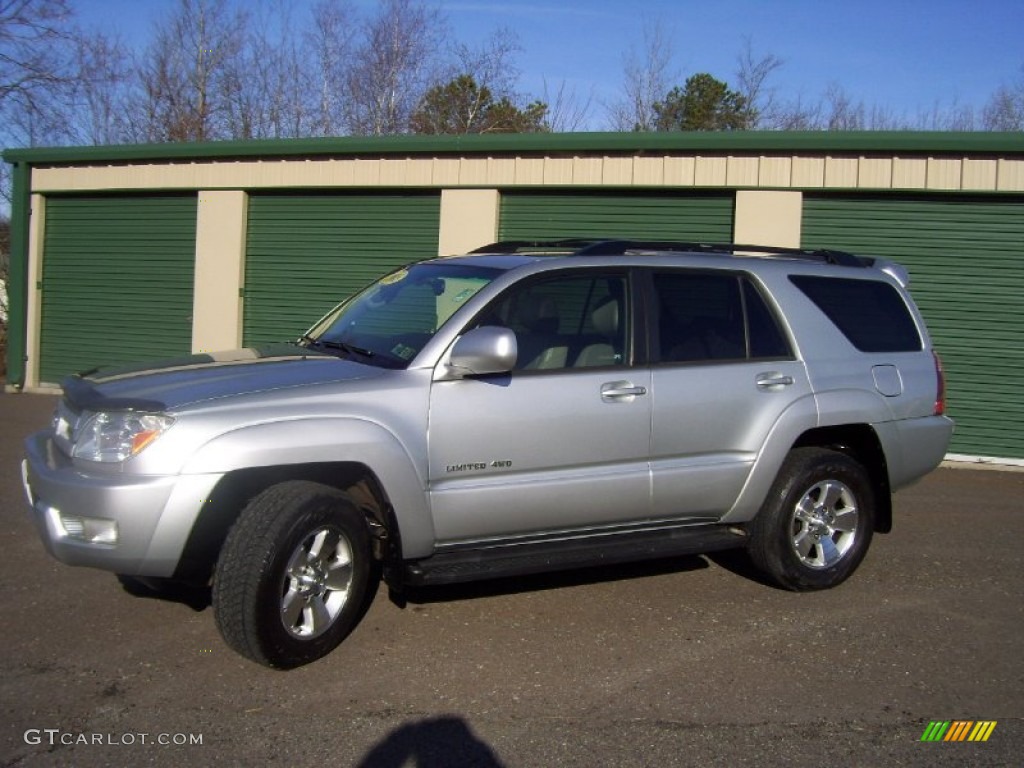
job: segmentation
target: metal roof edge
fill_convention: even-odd
[[[836,132],[822,131],[720,131],[712,132],[673,132],[623,133],[602,132],[440,136],[339,137],[71,147],[14,148],[3,151],[3,159],[9,163],[71,165],[83,163],[146,161],[185,161],[303,156],[374,156],[438,154],[461,155],[489,154],[597,153],[706,152],[750,153],[800,152],[813,154],[836,153],[928,154],[937,153],[1024,154],[1024,132],[915,132],[881,131]]]

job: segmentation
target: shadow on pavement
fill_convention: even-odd
[[[405,724],[391,732],[383,741],[372,747],[358,764],[356,768],[447,768],[454,765],[463,768],[502,768],[502,764],[489,746],[474,735],[466,721],[457,716],[442,716]]]
[[[117,578],[125,592],[137,597],[161,600],[183,604],[197,612],[202,612],[212,605],[212,590],[207,586],[192,585],[164,579],[148,578],[140,578],[118,574]]]

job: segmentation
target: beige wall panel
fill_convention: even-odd
[[[664,183],[668,186],[693,186],[695,183],[695,176],[696,162],[694,157],[666,157],[664,161]]]
[[[961,188],[962,180],[962,163],[961,159],[927,158],[927,189],[957,190]]]
[[[725,157],[707,157],[697,156],[695,160],[695,168],[694,183],[698,186],[725,186],[729,160]]]
[[[404,158],[400,159],[394,159],[386,158],[379,161],[379,183],[386,186],[402,186],[407,185],[409,176],[408,172],[409,160]]]
[[[539,185],[543,184],[544,176],[544,158],[516,158],[515,184],[534,185]]]
[[[309,178],[308,170],[300,164],[283,161],[275,161],[267,164],[265,183],[275,187],[295,186],[304,182]],[[354,183],[373,184],[380,184],[380,160],[357,160],[355,162]],[[206,168],[206,172],[201,174],[198,181],[202,188],[216,188],[216,181],[220,175],[210,172],[214,169]]]
[[[926,187],[927,177],[927,160],[922,158],[897,158],[893,158],[893,181],[892,185],[894,189],[922,189]]]
[[[330,160],[317,164],[319,168],[319,183],[325,185],[350,186],[354,184],[355,174],[354,160]],[[255,179],[249,184],[243,186],[256,186]]]
[[[407,160],[406,170],[407,176],[405,183],[411,186],[430,186],[433,181],[433,164],[431,159],[427,158],[415,158]]]
[[[844,158],[826,157],[825,162],[825,171],[824,182],[826,188],[856,188],[858,181],[859,158]]]
[[[727,160],[726,185],[734,187],[752,187],[758,185],[760,159],[756,157],[746,157],[730,156]]]
[[[601,157],[574,157],[572,160],[573,165],[572,178],[572,184],[593,185],[601,185],[604,161]]]
[[[457,158],[433,158],[432,163],[433,168],[432,181],[433,185],[440,186],[454,186],[458,185],[460,166],[460,160]]]
[[[633,159],[633,167],[632,171],[633,181],[634,185],[659,186],[664,185],[664,171],[665,163],[663,157],[637,157]]]
[[[816,157],[793,157],[792,181],[793,187],[812,188],[824,187],[825,159]]]
[[[963,165],[962,188],[966,190],[995,190],[997,177],[997,161],[987,159],[983,160],[965,159]]]
[[[488,158],[488,183],[494,185],[510,185],[515,183],[515,169],[516,167],[514,158]]]
[[[633,157],[605,157],[603,160],[602,183],[609,185],[632,185],[633,181]]]
[[[242,343],[242,301],[238,294],[243,282],[247,203],[248,196],[242,191],[199,191],[198,197],[196,239],[196,257],[194,275],[192,346],[193,353],[238,348]]]
[[[875,189],[887,189],[892,187],[892,181],[893,166],[891,158],[869,158],[861,157],[859,161],[857,187]]]
[[[224,166],[224,164],[197,164],[176,166],[175,168],[179,183],[188,181],[200,189],[216,188],[222,184],[225,176],[234,175],[239,169]],[[289,169],[281,161],[268,163],[269,175],[278,186],[287,184],[286,174]],[[160,171],[158,167],[149,166],[147,172],[155,182],[160,180]]]
[[[441,191],[440,223],[438,253],[442,255],[461,254],[497,240],[499,212],[499,192],[494,189],[446,189]]]
[[[590,185],[643,186],[765,187],[900,189],[952,189],[1024,191],[1024,160],[1012,159],[933,158],[765,157],[756,158],[719,156],[615,157],[578,156],[571,158],[516,157],[488,158],[415,158],[231,161],[33,169],[32,192],[133,190],[138,189],[251,189],[275,187],[430,186]]]
[[[762,156],[759,160],[758,169],[757,186],[766,187],[788,187],[792,185],[792,178],[793,160],[789,157],[766,157]]]
[[[573,178],[573,162],[572,158],[544,158],[543,180],[545,184],[560,185],[572,184]]]
[[[1002,159],[998,161],[997,180],[997,191],[1009,191],[1020,192],[1024,191],[1024,160],[1012,160]]]
[[[803,194],[797,191],[739,190],[736,194],[734,229],[734,241],[741,244],[780,247],[800,247]]]
[[[39,194],[32,194],[30,201],[30,219],[28,237],[28,245],[26,327],[26,337],[25,389],[39,385],[39,355],[41,331],[42,299],[42,291],[38,287],[42,279],[43,261],[43,238],[45,230],[46,206],[46,198]]]
[[[463,185],[480,185],[488,183],[488,162],[487,158],[462,158],[460,164],[459,183]]]
[[[377,159],[355,159],[355,164],[354,183],[359,186],[375,186],[380,184],[381,176],[381,160]]]

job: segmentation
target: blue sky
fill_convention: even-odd
[[[749,37],[757,54],[774,54],[785,62],[769,81],[783,97],[815,101],[835,82],[854,99],[907,117],[956,104],[981,107],[998,86],[1024,80],[1024,0],[694,0],[439,0],[457,38],[467,43],[483,39],[500,26],[514,30],[523,49],[518,58],[521,92],[539,96],[546,78],[550,88],[564,82],[583,98],[592,94],[591,128],[601,128],[606,115],[601,105],[616,99],[622,82],[623,57],[630,47],[641,45],[644,18],[654,19],[672,33],[680,84],[691,73],[706,71],[722,80],[733,81],[737,57]],[[72,0],[82,23],[119,31],[129,43],[144,40],[155,21],[174,6],[174,0]],[[304,14],[313,0],[290,0],[295,13]],[[374,0],[352,0],[363,13],[375,7]]]

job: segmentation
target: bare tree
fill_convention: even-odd
[[[439,80],[440,70],[439,51],[444,50],[447,37],[447,24],[439,11],[429,7],[419,0],[382,0],[377,14],[369,20],[365,28],[365,37],[355,54],[355,59],[348,73],[348,128],[350,133],[358,135],[400,134],[408,131],[411,116],[427,90]]]
[[[997,131],[1024,131],[1024,66],[1021,75],[1015,84],[1008,86],[1002,86],[992,95],[984,108],[982,115],[982,124],[986,130]]]
[[[79,30],[75,36],[75,75],[68,118],[73,133],[72,141],[85,144],[113,144],[122,140],[127,130],[125,116],[129,109],[130,90],[132,72],[129,52],[120,38],[100,31],[90,32]]]
[[[565,81],[561,81],[556,89],[551,90],[545,78],[542,95],[540,101],[546,104],[548,108],[545,124],[548,131],[553,132],[570,132],[582,130],[586,127],[593,99],[593,92],[583,100],[576,94],[575,89],[567,88]]]
[[[660,19],[645,17],[643,25],[642,49],[631,48],[623,58],[624,80],[622,88],[622,98],[608,107],[609,115],[614,130],[625,131],[648,131],[654,129],[656,119],[654,104],[664,99],[669,90],[669,86],[676,76],[673,67],[674,50],[673,41],[674,34],[670,26]]]
[[[67,97],[67,91],[73,79],[71,60],[71,11],[66,0],[0,0],[0,120],[3,124],[1,129],[4,143],[34,144],[55,142],[65,138],[64,110],[59,108]]]
[[[748,122],[751,127],[764,128],[776,127],[775,122],[778,117],[779,109],[777,102],[775,89],[769,86],[769,77],[784,65],[783,60],[773,54],[759,56],[755,53],[751,39],[747,36],[744,40],[744,46],[737,58],[737,69],[736,74],[737,90],[744,98],[750,113]]]
[[[135,138],[150,141],[203,141],[227,135],[226,123],[225,78],[233,69],[242,49],[247,22],[246,14],[231,9],[225,0],[178,0],[177,9],[156,30],[139,66],[141,123],[134,127]]]
[[[237,139],[293,137],[307,135],[312,131],[315,110],[313,90],[314,77],[311,64],[290,21],[295,15],[294,0],[270,0],[254,8],[259,15],[250,26],[239,54],[225,63],[222,88],[224,102],[226,135]]]
[[[1,0],[0,5],[0,104],[18,96],[23,104],[31,104],[41,94],[67,81],[66,62],[61,55],[64,41],[68,39],[68,28],[71,12],[65,0]]]
[[[443,75],[443,79],[447,80],[462,75],[469,75],[482,87],[490,89],[498,98],[514,95],[520,73],[514,58],[523,51],[515,32],[509,28],[503,27],[496,30],[477,47],[456,41],[452,46],[453,56]]]
[[[802,97],[797,98],[779,107],[775,113],[773,129],[779,130],[800,131],[819,130],[821,126],[821,101],[805,103]]]
[[[312,51],[314,72],[311,87],[316,100],[312,129],[315,134],[324,136],[339,135],[345,132],[347,125],[347,105],[348,71],[352,63],[356,26],[355,19],[344,0],[320,0],[313,8],[312,25],[305,35],[306,49]]]

